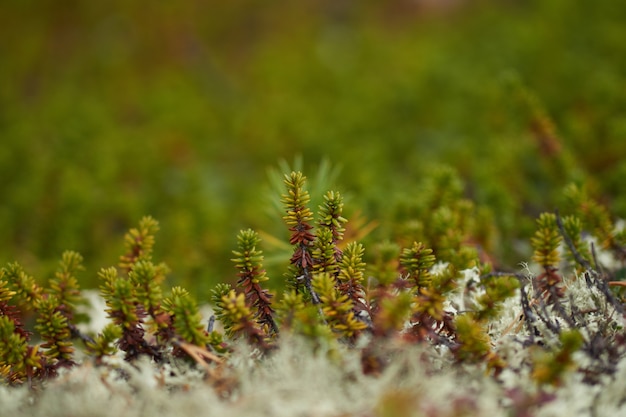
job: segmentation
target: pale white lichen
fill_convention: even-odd
[[[572,355],[575,366],[563,375],[559,385],[539,387],[533,379],[529,350],[525,344],[531,336],[522,315],[521,294],[517,294],[505,301],[499,317],[490,321],[487,326],[493,350],[508,364],[498,376],[488,373],[484,364],[459,363],[448,346],[425,343],[417,346],[399,345],[388,346],[387,365],[378,376],[363,374],[360,352],[372,338],[363,337],[352,348],[338,344],[328,347],[314,347],[306,340],[284,334],[277,349],[263,358],[244,344],[238,345],[219,374],[229,386],[221,391],[215,387],[222,383],[191,362],[180,359],[158,365],[145,358],[129,363],[117,356],[103,358],[103,366],[97,366],[88,358],[81,364],[48,381],[40,392],[31,391],[27,386],[12,388],[0,386],[1,415],[30,415],[36,417],[86,416],[103,417],[162,417],[187,415],[237,417],[241,416],[312,417],[366,416],[381,417],[400,415],[409,417],[466,415],[491,417],[517,415],[531,415],[545,417],[569,415],[592,416],[626,416],[626,359],[620,357],[614,374],[600,374],[593,385],[584,380],[584,374],[575,370],[592,367],[596,359],[581,350]],[[586,326],[579,329],[587,342],[597,332],[611,324],[614,332],[623,331],[623,319],[605,299],[600,291],[588,285],[582,276],[565,279],[566,296],[561,302],[568,315],[574,310],[585,311]],[[460,310],[472,307],[472,298],[481,295],[476,291],[467,293],[464,289],[479,282],[478,269],[463,271],[457,291],[450,296],[449,308]],[[544,347],[558,349],[558,335],[553,333],[539,319],[533,323],[541,335],[533,335]],[[567,322],[558,318],[559,325],[567,329]],[[87,330],[93,333],[101,323]]]
[[[386,416],[394,406],[408,410],[407,417],[465,415],[492,417],[509,415],[513,403],[506,393],[513,388],[531,395],[537,390],[527,373],[504,372],[498,380],[486,375],[481,367],[469,365],[455,366],[451,364],[434,372],[426,359],[429,354],[424,348],[416,347],[397,352],[390,366],[378,377],[366,376],[360,370],[359,356],[347,348],[338,359],[327,352],[314,353],[304,340],[286,338],[277,353],[259,362],[249,362],[249,352],[244,349],[235,354],[233,363],[239,382],[236,395],[225,399],[218,396],[209,381],[202,379],[198,371],[187,365],[185,371],[169,381],[163,376],[180,371],[156,366],[148,361],[140,361],[132,365],[125,363],[118,368],[96,367],[87,363],[50,382],[44,391],[34,396],[27,388],[0,388],[0,401],[3,405],[3,415],[120,417],[193,415],[198,417],[219,415],[224,417],[251,416]],[[592,409],[599,415],[622,415],[626,384],[626,364],[622,361],[617,375],[598,385],[586,385],[579,374],[569,373],[560,387],[552,389],[553,400],[537,405],[533,415],[545,417],[568,415],[591,415]],[[402,408],[402,402],[410,403],[410,407]],[[34,404],[28,404],[31,397],[36,397]]]

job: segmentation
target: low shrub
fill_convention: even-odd
[[[85,311],[86,295],[79,290],[76,276],[83,268],[80,254],[65,251],[55,276],[43,287],[14,262],[0,270],[0,370],[4,386],[0,390],[4,409],[43,415],[167,415],[172,414],[382,416],[411,415],[602,415],[623,410],[623,375],[626,371],[622,269],[625,258],[626,233],[610,216],[608,210],[574,185],[565,190],[568,214],[542,213],[536,221],[532,261],[519,271],[498,271],[481,251],[482,223],[472,223],[472,205],[455,195],[440,199],[418,232],[431,239],[403,245],[390,241],[375,245],[375,262],[367,265],[363,257],[368,248],[355,241],[345,242],[347,221],[341,194],[332,190],[324,194],[316,214],[311,210],[305,175],[295,171],[285,175],[281,201],[291,249],[284,290],[278,295],[264,287],[268,281],[259,234],[250,228],[239,233],[233,255],[237,284],[219,283],[212,292],[209,318],[187,290],[176,286],[165,292],[162,285],[170,269],[152,258],[159,223],[147,216],[125,235],[125,250],[116,267],[102,268],[98,274],[108,324],[96,330],[81,323],[98,314],[95,306]]]

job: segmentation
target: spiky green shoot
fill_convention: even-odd
[[[334,332],[341,337],[352,338],[367,327],[366,324],[356,318],[353,309],[353,305],[348,295],[341,294],[336,287],[336,281],[334,277],[327,273],[315,274],[312,283],[313,287],[320,297],[323,314],[328,324]]]
[[[311,211],[307,206],[310,200],[309,192],[304,189],[306,178],[301,172],[293,172],[289,175],[285,175],[284,182],[288,193],[282,195],[282,201],[286,214],[283,218],[291,233],[289,241],[294,247],[294,253],[290,259],[290,263],[294,268],[290,273],[289,285],[298,291],[305,290],[311,298],[315,304],[319,304],[319,298],[311,287],[311,269],[313,265],[313,261],[311,253],[311,246],[316,237],[310,231],[314,228],[310,223],[313,219],[313,215]]]
[[[210,341],[202,321],[202,317],[198,309],[196,301],[192,298],[188,291],[180,287],[173,287],[171,296],[164,300],[164,309],[172,316],[175,333],[181,337],[186,342],[199,346],[204,346]]]
[[[133,228],[124,236],[124,241],[126,249],[126,253],[120,257],[120,261],[119,265],[121,269],[127,272],[131,271],[135,263],[141,260],[150,261],[155,240],[155,235],[159,229],[159,225],[157,221],[150,216],[146,216],[140,220],[138,228]]]
[[[413,286],[417,289],[427,287],[430,283],[432,279],[429,271],[436,261],[432,249],[428,248],[422,243],[414,242],[410,248],[406,248],[402,250],[400,258],[400,263],[403,268],[406,275],[405,278],[413,282]]]
[[[273,296],[268,290],[262,288],[261,284],[269,279],[267,276],[262,264],[263,258],[263,254],[261,250],[257,249],[260,239],[257,233],[251,229],[239,231],[238,240],[238,250],[232,252],[237,257],[232,260],[238,270],[238,280],[237,284],[243,291],[247,304],[254,309],[254,316],[258,323],[271,334],[276,334],[278,330],[273,318],[274,311],[271,304],[271,300]]]
[[[557,227],[556,220],[556,216],[552,213],[542,213],[537,220],[537,229],[534,236],[531,241],[534,251],[533,260],[545,269],[552,267],[557,267],[560,261],[560,257],[558,249],[562,239]]]

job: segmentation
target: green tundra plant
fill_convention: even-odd
[[[562,278],[558,273],[560,260],[559,247],[563,239],[557,228],[556,217],[554,213],[542,213],[537,221],[538,228],[534,236],[531,240],[534,249],[533,260],[541,266],[543,272],[534,279],[535,291],[545,299],[548,304],[554,304],[565,295],[562,285]]]
[[[459,176],[452,168],[443,166],[432,170],[424,179],[416,194],[420,197],[408,196],[405,200],[395,211],[393,236],[396,242],[405,247],[410,247],[415,242],[421,242],[425,247],[430,248],[439,261],[453,264],[459,270],[470,268],[481,262],[491,260],[495,249],[496,236],[492,216],[486,207],[478,207],[464,196],[463,184]]]
[[[267,290],[262,288],[261,284],[269,280],[262,265],[263,258],[262,251],[256,248],[260,241],[258,234],[251,229],[240,231],[238,238],[238,250],[232,252],[236,257],[233,261],[239,271],[237,284],[243,291],[246,302],[254,308],[257,322],[262,327],[266,329],[265,332],[269,334],[274,334],[279,331],[273,317],[274,311],[271,304],[272,294]]]
[[[346,355],[356,355],[362,375],[379,376],[399,366],[393,362],[406,350],[416,348],[427,369],[454,367],[479,370],[498,387],[504,380],[523,379],[534,385],[533,391],[508,392],[514,410],[522,410],[523,397],[549,402],[549,390],[563,385],[577,374],[584,384],[599,384],[619,373],[626,351],[623,323],[625,312],[615,267],[601,268],[585,236],[596,223],[583,221],[575,214],[544,213],[539,216],[531,242],[537,274],[495,270],[480,254],[470,239],[451,237],[437,240],[438,251],[423,242],[385,241],[374,245],[369,259],[365,243],[346,240],[342,195],[333,190],[324,194],[316,214],[310,209],[306,178],[300,171],[284,176],[283,210],[292,253],[285,261],[285,284],[279,294],[264,287],[271,280],[265,269],[261,236],[253,229],[240,230],[232,255],[234,282],[215,285],[208,300],[214,315],[203,317],[197,300],[184,287],[163,288],[169,267],[152,259],[158,223],[148,216],[125,235],[125,250],[117,266],[105,267],[97,273],[109,323],[96,334],[85,334],[79,330],[79,307],[84,303],[74,275],[82,271],[82,257],[76,252],[64,252],[56,274],[43,286],[13,262],[0,270],[0,376],[7,385],[45,386],[56,375],[91,361],[97,368],[115,372],[121,358],[132,367],[141,367],[147,358],[160,384],[182,364],[199,370],[220,397],[229,398],[246,383],[235,369],[243,350],[249,352],[247,366],[256,367],[279,356],[287,344],[300,339],[310,347],[309,355],[324,355],[336,366],[343,366]],[[454,205],[465,215],[468,205],[457,201],[458,195],[440,190],[429,197],[434,207],[441,207],[439,220],[455,218],[458,214],[448,212]],[[619,255],[620,237],[613,225],[613,244],[601,248]],[[456,247],[462,254],[458,256],[449,251]],[[446,185],[454,190],[454,180]]]
[[[312,286],[315,291],[319,294],[324,318],[332,330],[342,337],[353,338],[358,335],[360,331],[365,329],[367,325],[355,317],[353,305],[352,301],[348,294],[342,294],[337,285],[336,278],[328,273],[320,273],[314,275]]]
[[[145,355],[156,361],[164,361],[166,353],[172,348],[175,354],[184,355],[178,347],[184,343],[204,347],[211,339],[201,323],[196,303],[187,292],[177,287],[173,288],[171,297],[163,298],[161,285],[168,271],[164,264],[153,265],[151,258],[154,235],[159,225],[154,219],[147,217],[140,221],[139,228],[130,230],[125,239],[127,252],[120,259],[119,269],[114,267],[104,268],[98,273],[101,282],[100,291],[106,303],[106,312],[111,322],[95,337],[80,333],[77,326],[78,320],[77,307],[84,303],[74,274],[82,269],[82,258],[77,252],[64,252],[58,270],[50,280],[49,287],[42,287],[17,264],[13,263],[0,270],[0,355],[0,364],[5,381],[11,384],[27,382],[32,385],[38,380],[44,380],[57,374],[59,369],[76,366],[75,340],[82,342],[87,353],[93,356],[97,363],[102,364],[105,357],[112,355],[119,349],[125,353],[125,359],[130,361]],[[26,329],[22,318],[27,315],[35,315],[34,330],[42,342],[32,345],[32,332]]]

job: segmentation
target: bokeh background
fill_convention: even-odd
[[[122,235],[144,215],[151,215],[161,222],[155,257],[172,267],[171,281],[195,289],[202,298],[215,282],[235,279],[230,257],[239,229],[253,227],[277,238],[286,236],[278,213],[271,209],[279,193],[271,180],[288,168],[301,167],[312,180],[311,189],[328,186],[347,195],[346,215],[375,228],[360,236],[365,240],[384,240],[411,202],[420,200],[420,187],[433,171],[445,165],[459,176],[464,196],[489,212],[498,231],[493,251],[502,266],[513,266],[530,256],[525,246],[516,244],[530,235],[534,216],[557,205],[564,186],[572,181],[585,184],[621,218],[626,212],[626,3],[620,1],[522,0],[479,1],[427,0],[359,1],[354,0],[106,1],[4,0],[0,5],[0,262],[18,261],[41,280],[52,273],[63,249],[81,251],[87,264],[82,284],[94,287],[98,268],[115,264],[123,250]]]

